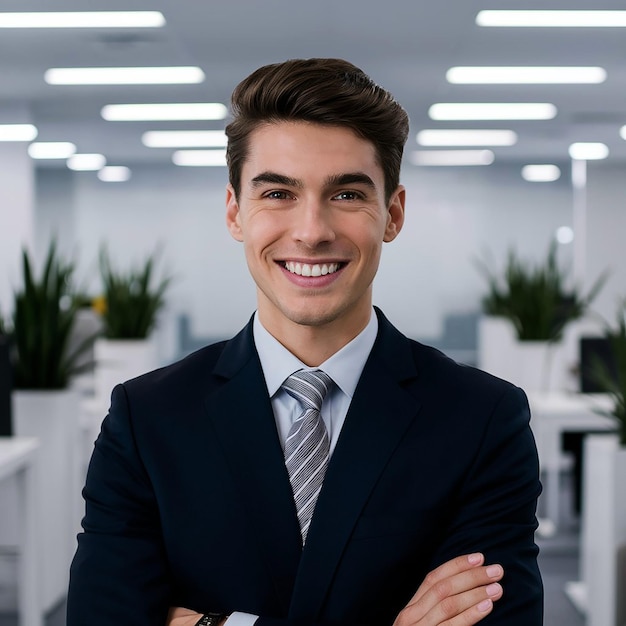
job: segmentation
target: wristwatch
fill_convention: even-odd
[[[226,614],[213,612],[210,612],[203,615],[201,619],[197,622],[195,626],[218,626],[224,619],[228,617]]]

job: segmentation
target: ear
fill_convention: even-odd
[[[239,242],[243,242],[243,234],[240,220],[241,220],[238,202],[236,196],[234,189],[231,184],[228,184],[226,188],[226,223],[229,231],[232,237]]]
[[[401,184],[392,195],[388,205],[387,214],[387,222],[383,239],[384,242],[391,242],[396,238],[402,228],[404,221],[406,190]]]

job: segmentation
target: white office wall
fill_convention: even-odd
[[[594,308],[607,322],[614,323],[619,300],[626,300],[626,164],[616,164],[609,162],[588,162],[587,215],[587,262],[586,281],[589,285],[606,269],[610,269],[610,276],[604,289],[600,292]]]
[[[513,248],[531,262],[545,257],[551,239],[560,225],[571,225],[571,193],[567,178],[550,184],[531,184],[521,179],[519,166],[492,166],[485,168],[404,168],[403,179],[407,192],[406,224],[397,241],[387,246],[375,288],[376,299],[410,335],[418,337],[438,336],[445,313],[478,310],[486,283],[474,264],[477,258],[494,258],[493,270],[502,270],[508,251]],[[562,246],[558,256],[565,268],[571,264],[571,246]]]
[[[13,311],[14,290],[20,287],[22,271],[21,266],[21,254],[22,248],[32,249],[34,243],[33,239],[35,206],[34,197],[34,174],[32,162],[26,151],[26,146],[22,143],[0,143],[0,314],[7,318]]]
[[[493,256],[495,269],[502,268],[507,251],[514,246],[524,258],[542,259],[557,227],[572,224],[572,195],[566,170],[562,180],[549,184],[530,184],[521,179],[518,166],[493,165],[486,168],[405,168],[403,179],[408,191],[406,226],[395,242],[385,245],[380,271],[375,284],[375,302],[409,335],[422,338],[438,336],[445,313],[477,310],[485,284],[474,265],[474,259],[488,250]],[[229,336],[244,324],[255,305],[254,286],[247,273],[242,247],[231,239],[224,224],[224,198],[226,170],[164,167],[156,168],[136,168],[130,181],[116,184],[100,182],[92,172],[38,176],[37,241],[45,241],[46,231],[55,229],[54,212],[68,220],[67,207],[53,206],[63,184],[72,185],[73,206],[73,231],[84,274],[97,286],[97,255],[100,244],[106,242],[120,266],[140,259],[162,242],[164,266],[176,275],[169,299],[169,314],[189,312],[194,335],[213,337]],[[623,265],[618,230],[613,228],[626,184],[619,168],[590,168],[590,203],[603,206],[589,214],[590,246],[590,268]],[[614,300],[618,273],[603,296],[603,302]],[[565,266],[571,265],[571,246],[561,246],[560,257]],[[615,241],[608,246],[605,236],[593,234],[607,228]],[[55,194],[47,193],[48,188],[57,186]],[[38,219],[45,212],[46,220]]]

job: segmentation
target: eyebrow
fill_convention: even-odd
[[[325,186],[330,188],[355,184],[363,184],[373,189],[377,188],[374,182],[367,174],[361,172],[350,172],[326,177]],[[265,171],[252,178],[251,185],[254,188],[267,184],[275,184],[299,188],[305,187],[301,179],[297,179],[274,172],[269,171]]]
[[[269,171],[265,171],[252,178],[251,185],[254,188],[258,187],[264,184],[275,184],[293,187],[302,188],[303,184],[302,181],[288,176]]]
[[[336,187],[357,184],[363,184],[373,189],[377,188],[374,182],[367,174],[361,172],[351,172],[332,176],[331,176],[326,179],[326,187]]]

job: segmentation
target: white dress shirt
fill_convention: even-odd
[[[298,401],[287,393],[281,386],[286,379],[297,370],[321,369],[333,379],[334,383],[324,400],[321,410],[321,414],[326,426],[330,441],[330,454],[334,451],[358,382],[377,335],[378,321],[373,308],[370,319],[364,330],[352,340],[318,367],[312,368],[306,365],[290,352],[264,328],[256,313],[253,324],[254,341],[259,356],[273,411],[280,440],[283,447],[289,430],[293,422],[302,412],[302,408]],[[253,626],[258,616],[241,612],[235,612],[227,619],[226,626]]]

